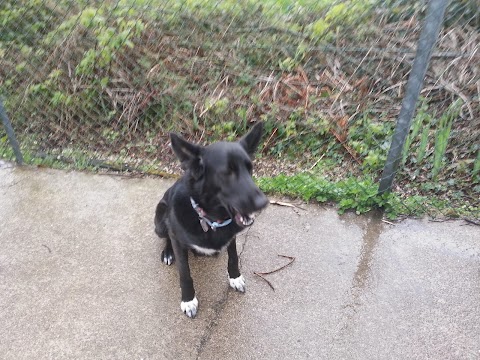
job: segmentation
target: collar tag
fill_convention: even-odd
[[[207,223],[204,218],[199,218],[200,224],[204,232],[208,232],[209,227]]]

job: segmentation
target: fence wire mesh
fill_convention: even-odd
[[[264,120],[266,132],[258,174],[264,176],[309,172],[299,181],[310,187],[309,179],[342,183],[352,191],[373,196],[376,192],[405,90],[426,9],[426,1],[401,0],[313,1],[268,0],[261,3],[255,1],[125,0],[96,1],[4,0],[0,6],[0,94],[15,130],[27,163],[84,168],[105,168],[163,175],[180,171],[168,146],[168,132],[176,131],[193,141],[203,143],[221,139],[233,139],[245,132],[253,121]],[[443,26],[431,59],[415,118],[407,140],[393,190],[407,212],[479,217],[480,137],[480,13],[476,0],[453,0],[449,4]],[[14,158],[2,128],[0,134],[0,157]],[[317,192],[309,195],[323,201],[322,188],[316,185]]]

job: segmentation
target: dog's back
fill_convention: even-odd
[[[156,208],[155,216],[154,220],[155,226],[155,231],[157,235],[161,238],[167,238],[168,236],[167,218],[168,216],[169,203],[168,198],[172,188],[169,188],[161,200],[158,204]]]

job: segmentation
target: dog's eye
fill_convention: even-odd
[[[250,162],[246,162],[246,165],[245,163],[248,172],[251,174],[252,174],[253,168],[252,163]]]
[[[227,176],[231,176],[235,174],[236,173],[236,169],[234,165],[232,164],[230,164],[227,169],[226,174]]]

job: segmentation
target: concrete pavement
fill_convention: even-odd
[[[156,203],[171,182],[159,179],[144,179],[30,168],[18,168],[0,161],[0,358],[5,359],[316,359],[480,359],[480,228],[457,221],[434,223],[427,220],[407,220],[395,225],[384,223],[376,216],[338,215],[333,209],[303,204],[302,209],[271,205],[257,219],[253,227],[238,237],[242,273],[247,280],[247,293],[243,295],[229,289],[226,273],[226,253],[214,258],[192,256],[191,265],[200,305],[197,317],[193,321],[181,313],[177,270],[160,263],[162,243],[153,232],[153,216]],[[278,254],[296,257],[292,265],[266,276],[276,291],[252,272],[269,272],[289,262]]]

